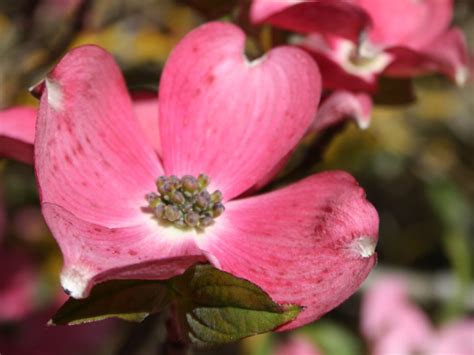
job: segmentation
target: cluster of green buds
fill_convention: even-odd
[[[157,192],[153,192],[146,194],[146,199],[152,212],[161,222],[169,223],[181,229],[192,228],[202,229],[214,223],[214,219],[218,217],[223,213],[225,209],[222,203],[222,194],[218,189],[211,194],[207,190],[210,181],[207,175],[201,174],[196,178],[190,175],[186,175],[181,178],[174,176],[161,176],[156,180]]]

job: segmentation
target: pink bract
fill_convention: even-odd
[[[426,48],[419,52],[406,48],[398,47],[390,49],[390,53],[397,59],[386,68],[386,73],[392,76],[407,77],[422,74],[429,72],[438,72],[443,74],[452,79],[459,86],[464,85],[468,80],[470,75],[468,66],[470,61],[465,36],[459,28],[453,27],[442,34]]]
[[[256,61],[248,61],[244,55],[244,34],[234,25],[222,23],[208,23],[191,32],[177,46],[169,58],[162,75],[159,94],[159,128],[162,163],[139,124],[119,69],[110,55],[99,47],[85,46],[69,52],[46,78],[39,111],[35,147],[35,163],[44,216],[63,253],[64,265],[61,277],[62,286],[75,298],[86,297],[93,284],[104,280],[125,278],[165,279],[178,274],[197,262],[209,261],[216,267],[259,285],[277,302],[298,304],[304,307],[298,318],[282,329],[292,328],[316,319],[348,298],[366,277],[376,261],[374,250],[378,232],[378,215],[353,178],[345,172],[329,172],[312,176],[298,183],[268,194],[242,199],[235,198],[262,182],[294,147],[305,133],[315,115],[321,89],[319,72],[312,59],[297,47],[282,47],[274,49]],[[146,211],[145,194],[156,190],[155,181],[161,175],[195,175],[204,173],[211,177],[211,190],[218,189],[223,193],[226,212],[202,232],[162,226]]]
[[[330,0],[253,0],[250,11],[250,17],[253,23],[267,23],[289,30],[301,33],[311,33],[315,32],[335,34],[342,37],[355,41],[359,39],[360,33],[366,29],[371,23],[370,18],[367,13],[360,8],[349,1],[343,0],[334,1]]]
[[[311,125],[309,130],[310,132],[321,131],[329,127],[339,123],[349,118],[354,120],[361,129],[366,129],[370,124],[373,104],[370,96],[364,93],[355,93],[343,90],[339,90],[332,93],[324,100],[320,106],[315,119]]]
[[[35,134],[36,114],[37,112],[35,108],[31,107],[14,107],[12,108],[0,111],[0,157],[6,157],[21,161],[29,164],[33,164],[33,143]]]
[[[444,32],[448,29],[453,16],[453,0],[426,0],[420,1],[406,0],[390,1],[368,0],[352,0],[353,3],[358,5],[369,14],[373,22],[373,24],[368,36],[373,45],[380,47],[393,47],[401,45],[413,49],[425,48]]]

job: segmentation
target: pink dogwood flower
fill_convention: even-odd
[[[459,28],[449,27],[452,19],[453,0],[430,0],[422,1],[402,0],[398,1],[354,0],[347,1],[367,13],[372,21],[372,26],[359,34],[360,38],[350,38],[342,36],[338,31],[305,31],[292,23],[296,22],[293,8],[295,1],[288,1],[279,2],[281,9],[278,17],[293,19],[290,24],[282,27],[297,32],[309,35],[294,42],[307,50],[317,61],[321,69],[324,87],[332,89],[364,90],[375,91],[379,75],[406,77],[436,72],[446,75],[459,85],[465,84],[468,77],[468,54],[466,42],[463,34]],[[279,26],[279,24],[271,20],[272,16],[269,11],[265,16],[253,16],[255,22],[266,22]],[[308,12],[300,17],[305,23]],[[319,17],[313,17],[313,22],[319,22]],[[259,1],[255,0],[253,4],[256,8]],[[312,1],[305,6],[311,6]]]
[[[408,77],[437,72],[447,76],[458,85],[462,85],[467,81],[468,75],[467,65],[468,61],[467,45],[463,34],[459,28],[449,28],[452,16],[452,0],[414,2],[407,0],[395,2],[384,2],[356,0],[371,15],[374,25],[360,45],[335,36],[324,36],[315,34],[306,38],[301,44],[310,51],[328,75],[323,79],[329,88],[346,87],[344,82],[350,82],[351,89],[372,90],[376,88],[378,76],[383,75],[398,77]],[[400,18],[404,19],[401,23]]]
[[[259,59],[249,62],[244,55],[244,34],[234,25],[222,23],[208,23],[191,32],[174,49],[162,73],[158,100],[160,156],[140,127],[122,76],[111,55],[96,46],[84,46],[70,51],[45,79],[38,117],[35,145],[35,165],[44,216],[63,253],[62,286],[75,298],[86,297],[93,284],[110,279],[165,279],[179,274],[195,263],[208,261],[217,268],[257,284],[279,304],[295,304],[305,307],[296,319],[281,329],[293,328],[316,319],[348,298],[366,277],[377,259],[374,252],[378,231],[378,215],[352,176],[340,171],[321,173],[279,190],[255,197],[238,197],[258,185],[295,146],[307,130],[315,115],[321,88],[319,71],[311,58],[303,51],[294,47],[277,47]]]
[[[447,354],[466,355],[474,353],[474,319],[461,319],[436,329],[431,324],[426,314],[408,299],[406,285],[402,278],[388,277],[376,283],[368,292],[363,299],[361,329],[363,334],[370,343],[372,349],[371,354],[378,355],[396,354],[407,355],[415,353],[420,354]]]

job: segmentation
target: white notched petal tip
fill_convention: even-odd
[[[359,128],[363,130],[367,129],[370,125],[371,119],[370,117],[356,117],[356,122]]]
[[[249,68],[255,67],[261,63],[266,60],[267,56],[266,55],[262,55],[261,57],[251,60],[250,61],[244,53],[244,55],[245,65]]]
[[[469,72],[467,68],[465,67],[461,67],[457,69],[455,75],[455,81],[456,85],[460,87],[464,86],[469,78]]]
[[[90,288],[90,278],[81,272],[76,269],[70,269],[62,272],[60,278],[61,284],[65,292],[70,296],[76,299],[86,298],[89,294]]]
[[[47,90],[48,99],[48,103],[54,110],[59,111],[62,109],[63,105],[63,96],[61,87],[58,82],[55,81],[47,78],[45,81],[46,86]]]
[[[351,249],[359,255],[364,258],[368,258],[370,257],[375,253],[376,241],[377,240],[372,237],[368,236],[362,236],[352,241],[351,245]]]

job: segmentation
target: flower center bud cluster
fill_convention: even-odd
[[[214,223],[214,219],[218,217],[223,213],[225,209],[222,203],[222,194],[218,189],[211,194],[206,190],[210,180],[207,175],[201,174],[196,178],[190,175],[186,175],[181,178],[174,176],[161,176],[156,180],[157,192],[148,193],[146,196],[149,206],[153,213],[161,222],[170,223],[176,227],[184,229],[189,228],[203,229],[208,226]]]

